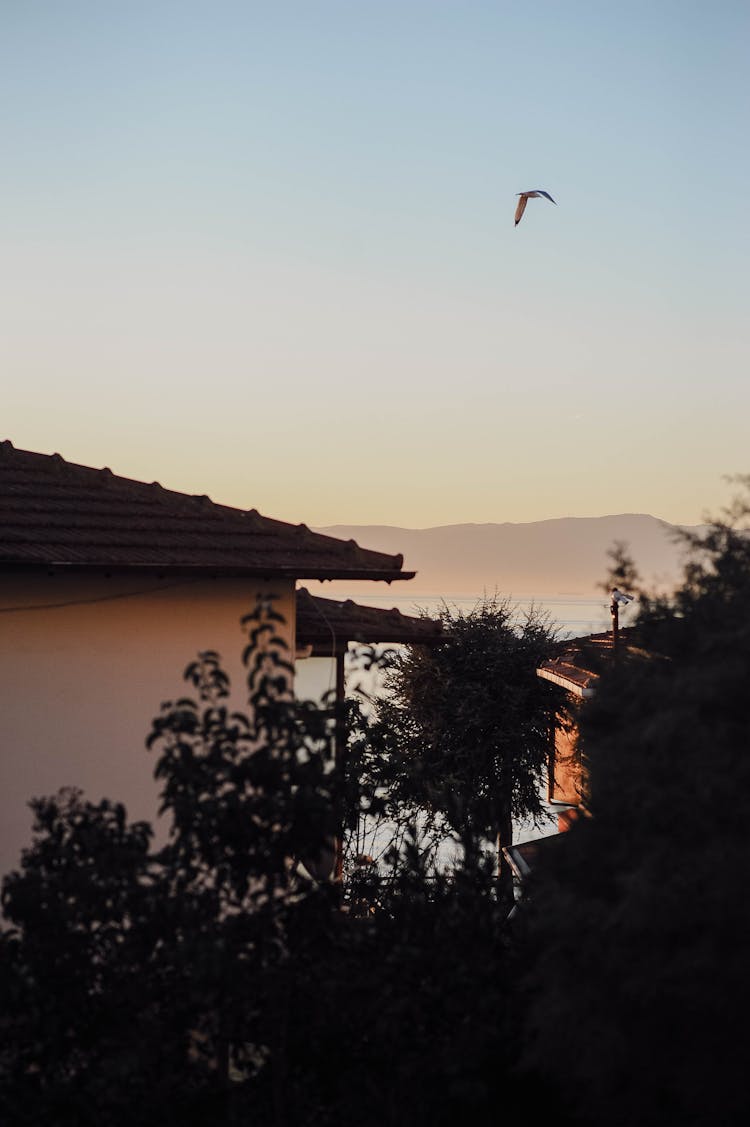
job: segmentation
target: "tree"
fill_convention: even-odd
[[[365,1127],[451,1127],[458,1122],[469,1122],[476,1127],[493,1127],[501,1119],[515,1120],[535,1114],[535,1097],[515,1083],[519,1027],[512,986],[514,958],[508,935],[507,911],[496,897],[493,867],[475,864],[449,875],[430,872],[416,843],[407,839],[400,869],[379,893],[372,911],[357,918],[339,912],[329,917],[327,931],[308,930],[296,948],[290,1058],[298,1123],[326,1127],[355,1122]]]
[[[155,999],[142,989],[152,963],[153,924],[159,882],[149,855],[151,829],[144,823],[127,824],[124,807],[105,800],[97,805],[86,803],[78,791],[68,790],[55,797],[31,802],[35,815],[35,840],[24,856],[22,871],[5,878],[2,908],[13,927],[0,933],[3,972],[0,978],[0,1081],[0,1106],[3,1122],[22,1125],[48,1121],[84,1125],[107,1120],[124,1071],[132,1075],[132,1107],[149,1098],[158,1106],[159,1074],[167,1065],[164,1042],[152,1037]]]
[[[513,1119],[550,1111],[536,1093],[518,1085],[520,1016],[513,987],[516,958],[506,903],[497,897],[493,861],[469,850],[451,874],[431,872],[414,838],[406,837],[395,877],[383,885],[372,871],[343,905],[334,884],[312,880],[297,860],[313,857],[340,823],[344,811],[371,810],[377,797],[356,768],[368,743],[368,714],[354,707],[347,710],[354,753],[345,772],[332,758],[340,717],[335,708],[290,699],[287,658],[272,605],[248,617],[250,641],[245,654],[252,710],[231,711],[228,681],[216,653],[204,652],[185,671],[195,694],[165,704],[150,733],[165,813],[173,820],[168,846],[154,853],[149,826],[129,823],[122,805],[106,801],[95,806],[73,791],[35,802],[35,839],[2,889],[8,927],[0,934],[0,1120],[9,1127],[53,1123],[58,1127],[196,1127],[258,1123],[275,1127],[332,1127],[355,1120],[363,1127],[443,1127],[466,1115],[476,1127],[494,1127],[501,1110]]]
[[[745,939],[750,930],[748,825],[750,820],[750,726],[745,698],[750,677],[750,507],[742,494],[727,514],[687,541],[691,551],[681,584],[671,597],[641,594],[639,617],[630,634],[636,652],[602,676],[596,696],[582,714],[582,737],[588,768],[590,818],[581,818],[539,862],[524,918],[529,964],[528,1064],[549,1074],[564,1095],[591,1122],[636,1127],[735,1125],[747,1119],[744,1031],[750,998]]]
[[[35,801],[35,838],[18,871],[3,881],[3,906],[10,925],[0,936],[5,957],[0,968],[0,1110],[6,1124],[152,1124],[234,1122],[249,1099],[265,1108],[266,1122],[284,1123],[286,1041],[289,995],[286,967],[290,920],[306,900],[330,912],[331,889],[316,887],[295,862],[318,853],[338,822],[335,776],[330,772],[334,714],[294,702],[289,695],[289,666],[274,607],[260,604],[246,619],[251,638],[245,653],[252,710],[247,714],[228,710],[229,683],[216,654],[207,650],[185,671],[198,696],[165,703],[147,742],[158,754],[156,774],[162,781],[162,808],[172,819],[169,844],[157,854],[150,852],[151,827],[128,823],[123,806],[106,801],[94,806],[76,792]]]
[[[408,646],[392,665],[386,679],[386,694],[378,706],[378,723],[372,737],[375,757],[374,773],[394,808],[444,819],[467,851],[475,851],[483,840],[497,843],[500,862],[502,858],[500,847],[511,845],[514,819],[540,819],[545,811],[540,789],[549,758],[552,721],[564,705],[561,693],[535,675],[540,661],[548,655],[556,636],[546,616],[533,607],[520,617],[510,601],[485,597],[468,615],[445,606],[441,613],[446,642],[434,647]],[[506,895],[511,895],[511,878],[507,865],[500,864],[501,881]]]

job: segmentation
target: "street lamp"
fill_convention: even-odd
[[[629,604],[635,597],[620,591],[616,586],[611,589],[611,599],[610,610],[612,618],[613,642],[613,656],[617,657],[617,651],[619,636],[619,606]]]

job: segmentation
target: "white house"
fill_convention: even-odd
[[[158,801],[152,760],[143,743],[162,701],[185,693],[182,671],[201,649],[218,650],[243,702],[244,676],[240,656],[246,641],[239,622],[261,596],[272,597],[284,620],[291,656],[296,648],[296,580],[409,580],[401,556],[392,556],[246,511],[217,504],[207,497],[187,495],[65,461],[62,457],[18,450],[8,441],[0,444],[0,676],[2,743],[0,762],[0,875],[17,864],[22,847],[30,842],[29,798],[70,786],[80,787],[93,802],[106,796],[124,802],[131,818],[155,819]]]

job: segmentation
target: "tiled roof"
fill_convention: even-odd
[[[561,685],[580,697],[588,697],[592,695],[602,670],[613,660],[613,633],[609,631],[565,641],[560,643],[554,656],[541,663],[537,670],[539,676]],[[619,629],[619,644],[625,651],[629,646],[629,633],[627,629]]]
[[[363,606],[350,600],[340,601],[314,596],[305,588],[297,590],[297,643],[302,646],[313,645],[313,654],[324,656],[345,648],[349,641],[367,643],[384,642],[428,645],[443,641],[442,623],[431,619],[405,615],[396,609],[386,609]]]
[[[558,658],[545,661],[538,668],[537,673],[541,677],[568,689],[577,696],[586,697],[593,695],[594,687],[600,675]]]
[[[17,570],[65,568],[83,570],[102,569],[259,576],[283,575],[294,578],[332,579],[336,578],[392,580],[413,578],[414,572],[403,572],[403,557],[363,549],[353,540],[346,541],[312,532],[304,524],[294,525],[261,516],[256,510],[246,511],[214,503],[206,496],[194,496],[165,489],[156,482],[149,484],[117,476],[108,469],[95,469],[69,463],[58,454],[46,455],[17,449],[8,441],[0,443],[0,568]]]

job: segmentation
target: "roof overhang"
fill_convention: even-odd
[[[332,656],[346,652],[350,642],[369,644],[402,644],[430,646],[446,642],[440,620],[405,615],[396,609],[374,608],[356,603],[349,599],[342,601],[313,596],[305,587],[297,590],[297,642],[300,647],[310,647],[310,656]]]
[[[129,563],[44,561],[14,561],[2,560],[0,564],[0,571],[10,573],[32,573],[43,574],[60,573],[101,574],[112,575],[116,574],[205,578],[255,578],[270,579],[277,578],[327,581],[338,580],[361,580],[390,582],[413,579],[416,573],[397,570],[327,568],[306,569],[300,566],[281,566],[265,567],[256,565],[242,566],[172,564],[159,562]]]
[[[593,686],[589,685],[584,685],[570,677],[563,674],[540,666],[537,670],[537,676],[560,686],[565,689],[573,695],[580,699],[588,699],[594,696],[595,690]]]

